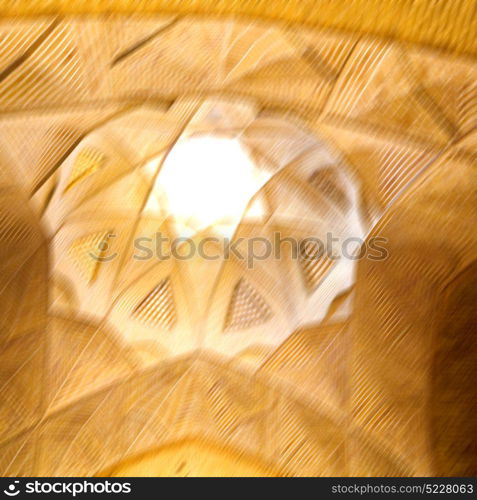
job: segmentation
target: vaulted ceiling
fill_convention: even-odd
[[[263,17],[184,15],[163,8],[151,15],[43,16],[1,19],[0,44],[1,327],[0,374],[4,403],[0,409],[1,472],[5,475],[86,475],[122,472],[131,459],[157,448],[168,455],[177,443],[186,442],[179,454],[202,453],[212,469],[222,460],[225,475],[230,462],[271,475],[472,475],[476,470],[474,432],[475,314],[472,309],[476,211],[477,71],[471,42],[428,38],[401,25],[393,39],[358,23],[354,31],[329,23],[327,28]],[[236,144],[250,162],[255,182],[235,219],[201,226],[196,220],[176,216],[162,182],[169,161],[182,146],[205,137]],[[285,255],[249,264],[248,259],[216,259],[133,259],[134,241],[160,232],[172,239],[186,234],[197,242],[225,231],[235,239],[280,236],[300,240],[333,232],[339,239],[384,237],[389,258],[308,262]],[[186,189],[201,207],[216,189],[232,193],[240,188],[205,175]],[[143,464],[144,473],[159,474],[162,454]],[[213,163],[213,146],[199,161]]]

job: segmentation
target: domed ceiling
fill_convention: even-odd
[[[394,40],[374,32],[331,29],[261,18],[177,14],[166,9],[148,15],[48,16],[0,20],[0,147],[2,200],[0,230],[2,245],[0,379],[5,402],[0,409],[1,472],[5,475],[234,475],[374,475],[471,475],[477,465],[468,443],[475,425],[471,379],[477,355],[471,303],[475,288],[470,284],[475,253],[475,153],[477,117],[477,65],[469,50],[424,45],[410,33]],[[338,250],[310,259],[303,253],[331,235]],[[385,253],[360,255],[378,237]]]
[[[296,124],[275,113],[259,112],[252,101],[217,99],[189,100],[190,114],[184,118],[174,106],[163,112],[144,105],[113,119],[87,136],[65,160],[56,172],[57,183],[42,216],[51,233],[51,275],[54,283],[50,311],[61,314],[83,314],[100,321],[108,321],[129,343],[150,344],[150,351],[173,355],[204,348],[235,355],[251,346],[271,347],[279,344],[296,328],[322,320],[333,298],[350,288],[353,282],[353,260],[293,259],[291,244],[285,238],[301,241],[312,237],[325,239],[328,231],[337,239],[365,236],[360,214],[358,193],[341,158],[330,153],[324,142],[295,118]],[[274,243],[274,235],[284,241],[268,259],[263,240]],[[235,253],[227,249],[228,242],[238,242]],[[327,287],[319,286],[326,278]]]

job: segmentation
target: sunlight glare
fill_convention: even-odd
[[[193,224],[196,231],[215,225],[218,231],[224,232],[223,228],[234,226],[240,221],[249,201],[269,177],[269,175],[257,169],[237,140],[213,137],[201,137],[186,140],[176,145],[169,154],[160,173],[157,188],[165,195],[169,211],[180,224]],[[263,207],[258,203],[254,203],[254,217],[263,215]]]

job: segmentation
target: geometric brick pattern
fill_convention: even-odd
[[[169,278],[165,278],[135,307],[132,316],[141,322],[151,327],[159,327],[165,330],[171,330],[174,326],[177,320],[171,282]]]
[[[225,322],[225,331],[237,330],[259,325],[265,323],[272,315],[271,310],[259,293],[247,282],[242,277],[235,286],[228,309]]]
[[[102,166],[105,160],[105,157],[103,153],[92,148],[85,148],[76,156],[70,176],[69,180],[64,192],[68,191],[88,176],[92,174]]]
[[[298,257],[298,260],[305,286],[310,293],[316,290],[316,289],[327,275],[336,262],[336,261],[327,256],[325,251],[322,252],[317,242],[313,241],[307,241],[304,245],[300,245],[300,249]]]

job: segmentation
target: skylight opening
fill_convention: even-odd
[[[168,213],[172,215],[181,235],[189,236],[208,227],[226,236],[230,235],[243,217],[249,202],[270,176],[256,167],[238,140],[218,137],[204,136],[181,141],[170,152],[163,165],[150,199],[164,200]],[[263,213],[263,207],[260,201],[253,201],[253,217],[260,217]],[[152,206],[150,200],[147,207]]]

